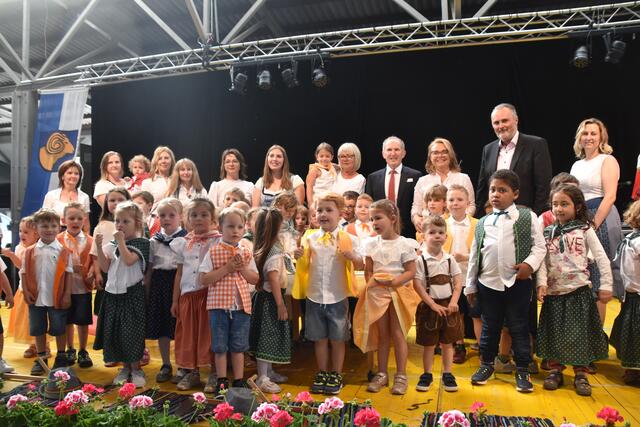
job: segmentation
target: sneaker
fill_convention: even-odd
[[[528,370],[530,374],[535,375],[539,373],[539,370],[537,362],[535,360],[531,360],[533,361],[528,365]]]
[[[485,364],[481,364],[477,371],[472,375],[471,380],[472,385],[483,385],[487,383],[487,382],[495,372],[493,365]]]
[[[199,387],[201,384],[199,371],[191,371],[182,377],[182,378],[177,384],[176,389],[183,391],[189,390],[195,387]]]
[[[222,390],[228,390],[229,388],[229,382],[227,378],[225,377],[220,378],[220,376],[217,380],[215,390],[215,394],[217,395],[221,395]]]
[[[66,351],[67,357],[67,366],[73,366],[76,362],[77,358],[77,354],[76,349],[72,348],[70,348]]]
[[[543,388],[546,390],[556,390],[563,385],[564,381],[563,375],[560,371],[553,370],[545,379],[543,383]]]
[[[236,388],[248,388],[248,386],[246,381],[242,379],[234,379],[231,384],[231,387]]]
[[[119,385],[127,382],[131,373],[130,369],[127,367],[122,367],[118,372],[118,373],[114,379],[113,382],[114,385]]]
[[[516,391],[524,393],[529,393],[533,391],[533,386],[530,380],[529,372],[525,369],[518,369],[515,375],[516,387]]]
[[[172,377],[172,369],[171,365],[163,364],[160,369],[156,376],[156,381],[157,383],[161,383],[169,381]]]
[[[15,368],[14,368],[10,365],[2,358],[0,358],[0,374],[9,373],[14,372],[15,370]]]
[[[323,394],[325,391],[325,389],[328,378],[329,373],[325,371],[321,371],[317,373],[313,383],[310,388],[310,392],[314,394]]]
[[[37,351],[35,345],[36,344],[32,344],[24,351],[23,356],[25,358],[31,358],[36,357],[37,353]]]
[[[514,372],[516,370],[516,366],[514,362],[510,359],[509,360],[505,362],[498,356],[497,355],[494,361],[494,368],[496,373],[510,374]]]
[[[336,395],[340,393],[340,392],[343,387],[343,378],[341,374],[336,372],[330,372],[327,377],[326,383],[324,389],[324,394],[332,395]]]
[[[370,370],[367,373],[367,382],[371,382],[373,379],[376,373]]]
[[[442,377],[443,387],[445,391],[450,392],[454,392],[458,390],[458,386],[455,377],[452,373],[443,373]]]
[[[588,380],[587,374],[583,372],[575,373],[574,386],[577,394],[581,396],[591,396],[592,392],[592,388]]]
[[[183,368],[178,368],[175,375],[170,379],[170,382],[174,384],[178,384],[182,379],[189,371]]]
[[[379,373],[375,374],[371,382],[368,384],[367,389],[368,392],[376,393],[380,391],[384,387],[388,385],[388,378],[387,374],[381,372],[377,372]]]
[[[406,375],[396,373],[394,377],[394,382],[391,388],[391,394],[398,395],[403,395],[407,393],[408,380]]]
[[[278,384],[286,383],[288,381],[288,377],[284,375],[278,373],[274,371],[269,371],[269,376],[270,380]]]
[[[54,364],[53,365],[52,370],[55,369],[65,367],[69,366],[68,365],[68,356],[66,352],[63,352],[59,351],[56,356],[54,360]]]
[[[77,361],[78,359],[78,366],[81,368],[88,368],[93,366],[93,363],[86,349],[83,349],[78,352]]]
[[[41,376],[45,374],[45,370],[40,364],[37,359],[34,362],[34,363],[30,372],[30,375],[35,376]],[[43,359],[41,360],[45,363],[44,364],[48,366],[48,359]]]
[[[470,349],[475,350],[473,351],[478,351],[479,349],[479,343],[477,342],[475,342],[470,345]]]
[[[262,392],[269,394],[277,394],[281,392],[281,387],[277,384],[271,381],[269,377],[263,376],[256,381],[256,385],[259,387]]]
[[[145,387],[146,383],[146,380],[145,375],[142,369],[136,369],[131,371],[131,381],[136,387],[137,388],[141,388]]]
[[[422,392],[427,392],[430,388],[431,385],[433,381],[433,377],[431,373],[423,373],[419,378],[418,384],[416,386],[416,390]]]
[[[151,357],[150,359],[150,354],[149,349],[145,347],[143,352],[143,356],[141,360],[140,361],[140,366],[145,366],[149,364]]]
[[[217,376],[215,372],[211,372],[208,376],[207,381],[203,390],[206,393],[214,393],[216,390],[217,380]]]
[[[466,360],[466,349],[464,344],[456,344],[455,346],[453,359],[453,363],[460,364],[464,363]]]

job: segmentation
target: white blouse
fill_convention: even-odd
[[[448,188],[450,185],[457,184],[463,186],[469,194],[469,206],[466,212],[470,215],[474,215],[476,209],[475,202],[475,196],[473,186],[468,175],[460,172],[452,172],[450,171],[444,181],[441,181],[440,176],[434,173],[422,176],[417,181],[414,191],[414,199],[411,211],[411,219],[416,215],[422,215],[422,211],[426,207],[424,203],[424,195],[430,187],[441,184]]]
[[[272,292],[271,286],[268,280],[266,280],[269,272],[276,271],[280,272],[279,280],[281,289],[286,289],[287,279],[287,274],[284,261],[285,254],[281,253],[272,256],[267,259],[263,267],[263,274],[265,278],[263,285],[263,290],[268,292]]]
[[[251,182],[243,180],[234,180],[226,178],[222,180],[212,182],[208,194],[209,199],[213,202],[216,207],[220,207],[224,206],[224,202],[225,194],[234,187],[239,188],[244,193],[245,197],[251,206],[254,184]]]
[[[120,184],[116,184],[106,179],[101,179],[95,183],[94,189],[93,198],[97,200],[97,197],[107,194],[111,189],[121,186],[126,188],[127,184],[125,180],[122,180]]]
[[[150,192],[153,195],[154,199],[153,211],[159,202],[166,197],[169,185],[169,178],[157,175],[153,178],[148,178],[143,181],[141,185],[141,190]]]
[[[43,208],[48,208],[52,209],[59,215],[62,221],[64,210],[69,201],[61,201],[60,199],[62,188],[58,188],[48,192],[45,196],[43,203]],[[83,205],[87,213],[90,211],[90,199],[88,195],[79,189],[78,188],[78,193],[77,202]]]
[[[404,265],[406,262],[413,261],[417,259],[416,251],[419,246],[416,240],[400,236],[393,240],[383,240],[380,235],[367,239],[362,245],[362,252],[365,257],[370,257],[373,262],[373,273],[387,273],[393,276],[398,276],[404,272]]]
[[[149,262],[154,270],[177,270],[177,255],[170,247],[170,245],[165,244],[152,237],[150,240],[150,247]],[[162,229],[160,233],[161,233],[165,239],[169,239],[172,237],[166,234]],[[174,235],[182,230],[182,228],[178,228],[174,234]]]
[[[208,286],[199,286],[198,281],[199,267],[205,257],[209,252],[210,248],[221,240],[221,237],[211,238],[205,242],[198,242],[193,244],[191,248],[187,248],[187,240],[183,237],[179,237],[170,242],[170,247],[176,255],[176,260],[177,264],[182,264],[182,272],[180,285],[181,295],[200,290]]]
[[[364,193],[366,181],[366,178],[362,175],[358,173],[353,177],[348,179],[343,177],[341,173],[338,173],[334,185],[333,183],[332,191],[336,193],[341,195],[348,191],[354,191],[360,194]]]
[[[188,189],[182,185],[180,185],[177,191],[172,195],[182,202],[184,207],[188,202],[194,198],[198,197],[202,197],[207,198],[207,192],[204,188],[200,191],[195,190],[195,188]]]
[[[125,294],[128,288],[140,283],[143,279],[146,268],[146,263],[143,256],[135,248],[127,247],[137,253],[139,257],[138,261],[131,265],[126,265],[120,256],[116,257],[115,252],[117,248],[116,244],[111,242],[103,246],[103,250],[107,258],[111,260],[108,272],[108,278],[105,287],[105,291],[114,294]]]

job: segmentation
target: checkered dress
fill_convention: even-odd
[[[249,284],[240,272],[233,272],[224,276],[218,281],[208,287],[206,310],[220,309],[227,310],[234,305],[236,289],[239,294],[242,302],[242,308],[247,314],[251,314],[251,299],[249,293]],[[221,241],[221,242],[212,246],[209,252],[214,270],[220,269],[229,262],[232,257],[239,253],[245,262],[249,262],[252,257],[252,253],[243,245],[233,246],[227,244]]]

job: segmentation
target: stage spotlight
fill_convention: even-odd
[[[260,89],[267,90],[271,89],[272,86],[271,75],[270,71],[265,69],[260,72],[257,77],[257,83]]]
[[[328,77],[323,67],[319,67],[319,68],[314,69],[312,75],[312,82],[315,87],[321,88],[326,86],[328,82]]]
[[[615,40],[609,44],[608,43],[607,49],[607,53],[605,57],[605,62],[613,64],[618,64],[622,59],[625,53],[626,47],[626,42],[619,40]]]
[[[286,68],[281,71],[282,80],[287,88],[294,88],[300,85],[297,79],[297,65],[298,65],[296,61],[292,61],[291,68]]]
[[[234,71],[232,67],[230,72],[231,78],[231,86],[228,91],[243,95],[245,92],[246,84],[248,79],[247,75],[239,71],[234,77]]]
[[[585,44],[577,48],[574,55],[572,63],[577,68],[583,68],[587,67],[590,63],[590,53],[588,48]]]

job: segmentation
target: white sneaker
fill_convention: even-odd
[[[285,383],[288,381],[288,377],[284,375],[278,373],[274,371],[270,371],[269,374],[269,379],[273,382],[278,384]]]
[[[135,370],[132,370],[131,375],[131,381],[136,387],[137,388],[143,388],[146,384],[145,374],[144,374],[143,370],[139,369]]]
[[[5,359],[0,358],[0,373],[9,373],[14,372],[15,369],[4,360]]]
[[[265,376],[266,377],[259,377],[255,384],[259,387],[262,392],[267,393],[276,394],[281,392],[281,387],[277,384],[271,381],[270,378]]]
[[[127,382],[131,373],[130,368],[126,367],[122,367],[118,372],[117,376],[113,379],[113,384],[116,385],[122,384]]]

